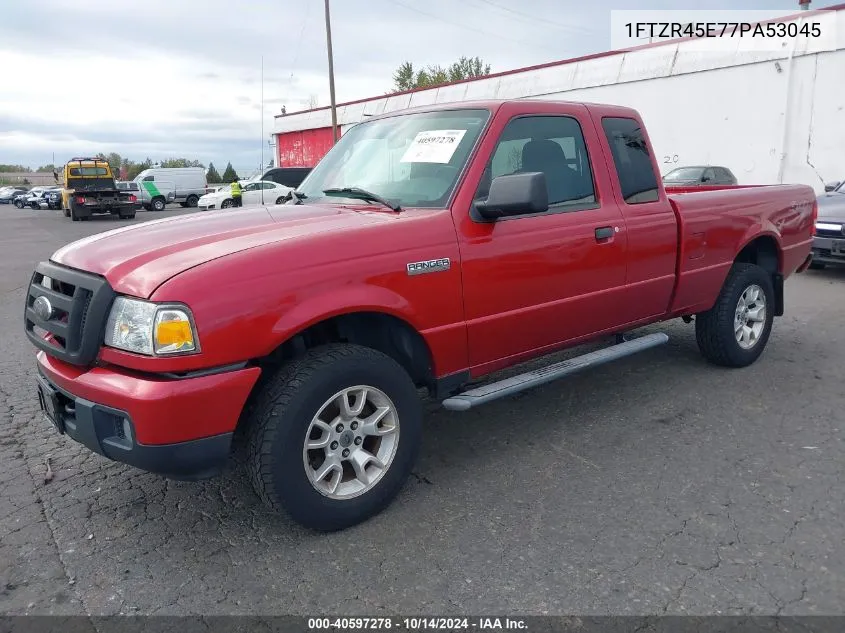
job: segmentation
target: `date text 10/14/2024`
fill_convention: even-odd
[[[501,630],[528,631],[526,620],[520,618],[498,617],[377,617],[373,618],[361,617],[350,617],[348,618],[309,618],[307,624],[308,632],[329,631],[362,631],[385,630],[420,631],[428,630],[451,631],[476,630]]]

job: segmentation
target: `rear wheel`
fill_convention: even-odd
[[[355,525],[381,512],[396,496],[409,475],[419,450],[422,426],[422,411],[414,384],[401,366],[388,356],[368,348],[346,344],[335,344],[309,350],[303,357],[287,364],[268,380],[249,413],[248,471],[256,492],[270,508],[284,510],[298,522],[313,529],[331,531]]]
[[[775,301],[772,279],[767,271],[754,264],[737,263],[733,265],[714,307],[696,317],[696,337],[699,348],[706,359],[715,364],[728,367],[745,367],[755,362],[763,352],[769,338],[774,317]]]
[[[189,195],[185,202],[185,206],[189,207],[190,208],[196,208],[199,200],[198,196],[194,195]]]
[[[164,210],[166,205],[164,198],[156,197],[151,202],[151,206],[153,210],[159,212]]]

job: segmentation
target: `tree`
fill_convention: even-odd
[[[485,63],[478,57],[470,58],[463,57],[445,68],[439,65],[430,65],[417,71],[411,62],[403,62],[393,74],[394,87],[393,92],[401,92],[414,89],[433,87],[447,83],[490,75],[491,66]]]
[[[220,175],[214,166],[213,163],[209,163],[206,178],[207,176],[207,182],[212,183],[219,183],[223,182]]]
[[[127,174],[126,176],[127,180],[133,180],[143,171],[152,167],[153,163],[149,156],[146,160],[140,163],[135,163],[131,161],[127,161],[126,167]]]
[[[229,162],[223,174],[222,178],[222,182],[228,183],[234,181],[238,176],[232,166],[231,162]]]
[[[29,168],[21,165],[7,164],[0,164],[0,173],[28,172],[31,170]]]
[[[393,77],[394,85],[394,92],[401,92],[413,89],[416,85],[416,76],[412,63],[407,61],[402,63],[394,73]]]
[[[52,173],[56,171],[56,167],[52,164],[49,164],[38,167],[36,171],[38,173]]]
[[[163,168],[171,168],[204,167],[204,165],[198,161],[194,160],[189,160],[185,158],[172,158],[168,159],[162,160],[160,166]]]

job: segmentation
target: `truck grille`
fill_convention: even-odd
[[[34,345],[48,354],[71,364],[85,366],[90,365],[96,358],[102,343],[104,327],[115,293],[104,278],[43,261],[37,267],[31,278],[25,306],[25,326],[27,336]]]

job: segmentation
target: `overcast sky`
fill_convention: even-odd
[[[329,104],[323,0],[57,0],[0,0],[0,163],[19,163],[34,167],[51,162],[53,152],[59,164],[73,155],[114,151],[136,160],[185,157],[224,167],[228,160],[242,172],[258,168],[263,145],[265,163],[272,155],[267,143],[274,117],[284,103],[288,112],[306,108],[312,94],[321,106]],[[629,8],[635,3],[617,0],[332,0],[332,27],[337,98],[341,102],[382,94],[391,89],[393,70],[406,59],[416,65],[447,64],[462,56],[480,56],[494,72],[607,50],[610,46],[610,10]],[[706,8],[797,10],[797,0],[708,0]],[[637,9],[704,8],[698,0],[667,0],[636,3]],[[261,57],[264,61],[264,137],[261,132]],[[813,1],[813,9],[832,4]]]

